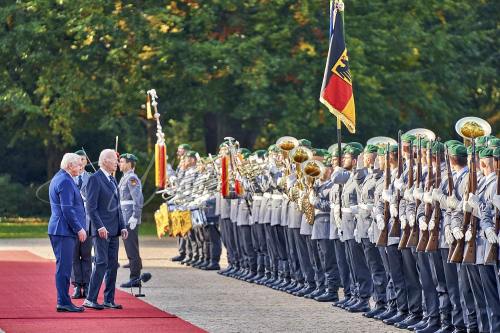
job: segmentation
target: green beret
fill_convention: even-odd
[[[191,150],[191,146],[188,144],[185,143],[181,144],[177,147],[185,150]]]
[[[261,150],[257,150],[252,154],[254,154],[258,157],[262,157],[266,154],[266,150],[259,149]]]
[[[377,153],[378,149],[378,146],[370,144],[369,144],[365,147],[364,152],[367,153]]]
[[[240,153],[243,155],[250,155],[251,153],[251,151],[249,149],[245,148],[240,148],[239,150],[239,154]]]
[[[444,151],[444,144],[440,142],[436,141],[434,141],[431,150],[433,154],[437,154],[439,151],[440,153]]]
[[[456,140],[449,140],[445,142],[444,145],[448,148],[449,148],[454,145],[459,144],[463,144],[460,141]]]
[[[328,151],[324,149],[316,148],[318,149],[313,149],[314,156],[318,156],[323,157],[327,154],[328,154]]]
[[[481,146],[477,147],[476,145],[475,150],[475,154],[477,155],[479,154],[481,150],[482,150],[486,147]],[[471,145],[467,147],[467,153],[468,155],[472,155],[472,145]]]
[[[347,146],[347,147],[344,153],[349,155],[356,156],[360,155],[362,153],[362,149],[357,148],[359,147],[353,146]]]
[[[308,147],[306,148],[311,148],[312,144],[310,143],[312,142],[306,139],[300,139],[299,141],[298,139],[299,145],[299,146]]]
[[[427,149],[428,148],[429,140],[426,138],[421,138],[421,146],[423,149]]]
[[[379,147],[377,151],[377,155],[380,156],[384,156],[386,151],[386,148],[384,147]]]
[[[488,144],[489,147],[494,148],[500,147],[500,139],[495,137],[491,139],[490,140]]]
[[[269,152],[273,151],[274,152],[278,152],[280,151],[279,147],[274,144],[273,144],[269,146],[268,151]]]
[[[197,152],[190,150],[186,152],[186,155],[187,157],[196,158],[196,153]]]
[[[128,161],[131,162],[129,161],[137,162],[138,160],[138,158],[134,155],[130,153],[125,153],[120,155],[120,158],[124,158]]]
[[[332,155],[330,153],[326,153],[328,154],[325,154],[324,158],[323,163],[326,167],[331,167],[332,165]]]
[[[479,157],[480,159],[485,158],[489,158],[494,157],[494,152],[496,151],[492,148],[484,148],[479,151]]]
[[[355,147],[360,150],[362,151],[360,152],[362,152],[364,148],[362,144],[358,142],[351,142],[346,145],[348,146]]]
[[[339,151],[338,149],[334,149],[332,152],[332,157],[339,157]],[[345,152],[345,148],[343,149],[341,149],[341,154],[343,155]]]
[[[389,148],[389,152],[392,153],[397,153],[398,151],[398,145],[390,145]]]
[[[413,142],[416,138],[414,135],[405,133],[401,137],[401,141],[405,143]]]
[[[486,146],[491,139],[495,138],[496,137],[489,135],[491,136],[481,136],[476,138],[475,141],[476,145],[479,146]]]
[[[86,156],[85,152],[83,151],[85,150],[78,150],[74,153],[80,156]]]
[[[464,145],[460,144],[456,144],[450,147],[449,148],[449,154],[452,156],[467,156],[467,149]]]

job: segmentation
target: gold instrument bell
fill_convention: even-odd
[[[323,163],[317,160],[311,159],[302,163],[302,169],[305,175],[306,175],[312,178],[312,179],[316,179],[322,176],[325,170],[325,167]]]
[[[455,128],[456,132],[463,138],[467,140],[472,140],[478,137],[490,135],[492,130],[490,124],[486,121],[480,118],[476,117],[464,117],[457,121]]]
[[[307,221],[310,225],[314,224],[315,212],[315,208],[309,201],[309,193],[313,190],[313,186],[316,179],[320,178],[324,174],[325,166],[319,160],[310,159],[305,161],[300,165],[306,178],[305,181],[307,188],[304,194],[301,199],[301,207]]]
[[[301,146],[299,146],[295,148],[290,152],[290,158],[296,163],[300,164],[308,160],[312,159],[313,155],[313,152],[308,148]]]
[[[284,136],[280,138],[276,141],[276,146],[282,150],[282,151],[289,152],[295,148],[298,147],[299,143],[297,139],[293,137],[289,136]]]

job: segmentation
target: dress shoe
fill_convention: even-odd
[[[84,298],[84,296],[82,292],[82,288],[81,285],[77,285],[75,286],[74,287],[74,291],[71,297],[73,299],[79,299]]]
[[[373,318],[377,320],[382,320],[382,321],[386,319],[390,318],[397,314],[397,309],[393,308],[388,308],[386,311],[378,315],[375,315]]]
[[[437,324],[433,322],[434,323],[430,323],[426,326],[424,328],[415,330],[415,333],[434,333],[438,330],[440,330],[440,326]]]
[[[366,312],[370,311],[370,308],[368,300],[364,299],[360,299],[358,302],[351,306],[344,308],[348,311],[354,313]]]
[[[202,270],[211,271],[217,270],[218,272],[220,269],[220,265],[217,263],[210,263],[209,265],[201,267]]]
[[[57,305],[56,309],[58,313],[59,312],[83,312],[84,310],[84,308],[82,307],[78,307],[72,304],[68,305]]]
[[[423,328],[427,326],[427,324],[428,318],[424,317],[418,322],[412,325],[408,325],[406,328],[406,329],[415,331]]]
[[[346,309],[346,308],[351,306],[357,303],[360,300],[356,297],[351,297],[348,301],[338,306],[341,308]]]
[[[453,325],[441,325],[441,327],[434,333],[453,333],[454,331],[454,329]],[[463,331],[464,333],[466,332],[465,329]]]
[[[192,258],[188,257],[185,257],[184,259],[179,262],[184,265],[188,262],[191,261]]]
[[[141,286],[141,282],[134,279],[134,280],[135,281],[131,280],[120,285],[121,288],[136,288],[140,286]]]
[[[398,312],[395,315],[387,319],[383,320],[384,323],[389,325],[393,325],[396,323],[402,322],[402,321],[406,319],[407,315],[406,313]]]
[[[321,302],[335,302],[339,299],[337,291],[333,290],[328,290],[324,293],[314,298],[316,301]]]
[[[311,293],[316,289],[315,285],[306,283],[304,287],[300,290],[292,294],[295,296],[302,297]]]
[[[197,267],[200,269],[204,269],[203,268],[210,265],[210,261],[208,260],[206,261],[205,261]]]
[[[113,302],[104,302],[103,305],[105,308],[116,309],[121,309],[123,308],[122,305],[118,304],[116,304]]]
[[[285,277],[282,282],[282,283],[278,285],[276,289],[281,291],[292,283],[292,281],[289,277]]]
[[[294,285],[296,286],[290,287],[290,286],[285,290],[288,294],[292,294],[297,291],[301,290],[304,286],[304,284],[299,282],[298,282]]]
[[[336,302],[333,302],[332,306],[337,307],[341,307],[339,306],[343,305],[351,300],[351,297],[349,296],[344,297],[343,299]]]
[[[100,310],[104,309],[104,307],[103,305],[96,302],[92,302],[86,299],[82,305],[84,306],[82,307],[91,308],[96,310]]]
[[[264,276],[264,272],[257,272],[257,273],[253,278],[249,279],[249,281],[247,282],[255,283],[259,280]]]
[[[407,315],[407,316],[404,320],[398,323],[395,323],[394,326],[401,329],[409,329],[409,327],[417,324],[421,323],[422,319],[422,315],[420,314],[415,314],[411,313]]]
[[[130,268],[130,263],[128,263],[122,266],[124,268]]]
[[[83,298],[86,298],[88,296],[89,288],[89,284],[84,284],[82,290]]]
[[[171,257],[171,261],[175,262],[179,262],[184,260],[186,258],[184,257],[186,256],[178,255],[176,256],[172,258]]]
[[[228,272],[232,269],[233,266],[229,265],[223,270],[221,270],[218,272],[217,273],[221,275],[226,276]]]
[[[468,328],[467,331],[467,333],[479,333],[479,330],[476,328]]]
[[[386,310],[386,308],[384,307],[378,307],[380,308],[375,308],[370,311],[363,313],[362,315],[367,318],[372,318],[376,316],[385,312]]]
[[[297,287],[298,283],[296,280],[291,280],[289,284],[281,288],[281,291],[288,292],[288,291]]]
[[[255,281],[256,284],[260,285],[264,285],[264,283],[265,283],[271,278],[271,274],[268,272],[266,272],[261,279]]]

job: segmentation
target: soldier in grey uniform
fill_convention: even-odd
[[[74,287],[74,291],[71,297],[74,299],[86,298],[92,269],[92,237],[88,237],[84,242],[76,242],[73,260],[71,279],[71,282]],[[87,164],[87,157],[84,150],[79,150],[74,153],[81,156],[82,169],[82,173],[74,179],[80,191],[85,206],[86,202],[87,192],[86,194],[87,184],[91,173],[86,171],[85,168]],[[85,231],[89,235],[90,218],[86,214],[86,227]]]
[[[123,217],[128,229],[129,237],[123,240],[130,266],[130,280],[120,286],[124,288],[139,286],[140,282],[138,280],[141,274],[142,262],[139,251],[139,241],[138,236],[143,204],[143,198],[141,181],[135,173],[135,167],[138,160],[136,156],[129,153],[125,153],[120,156],[119,167],[123,174],[118,186],[121,200],[120,202]]]

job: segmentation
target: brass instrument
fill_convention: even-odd
[[[369,145],[375,145],[379,147],[385,147],[388,145],[386,144],[393,145],[397,145],[398,143],[397,141],[389,137],[382,136],[378,136],[369,139],[366,144]]]
[[[296,182],[290,191],[289,195],[290,199],[296,203],[300,211],[303,211],[302,204],[304,201],[304,196],[300,197],[300,191],[304,189],[303,184],[302,186],[303,181],[303,177],[301,167],[302,163],[308,160],[312,159],[313,155],[312,151],[304,146],[299,146],[295,148],[290,152],[290,159],[295,163],[296,169],[297,180]]]
[[[325,171],[325,166],[320,161],[312,159],[308,159],[302,163],[301,167],[305,176],[305,180],[304,180],[306,187],[305,193],[301,199],[303,212],[305,214],[306,220],[310,225],[314,224],[315,211],[315,207],[309,202],[309,194],[313,191],[313,187],[315,180],[321,178]]]
[[[416,136],[418,139],[418,137],[425,138],[430,141],[434,141],[436,138],[436,137],[435,133],[430,130],[422,128],[418,128],[407,131],[405,134],[410,134]]]
[[[456,132],[467,141],[469,141],[481,136],[490,135],[492,130],[490,124],[486,121],[480,118],[476,117],[465,117],[456,122],[455,128]]]
[[[283,157],[283,161],[285,168],[285,177],[289,176],[291,172],[291,168],[289,159],[289,155],[291,151],[299,146],[299,143],[297,139],[293,137],[289,136],[283,136],[277,140],[276,145],[280,150]]]

